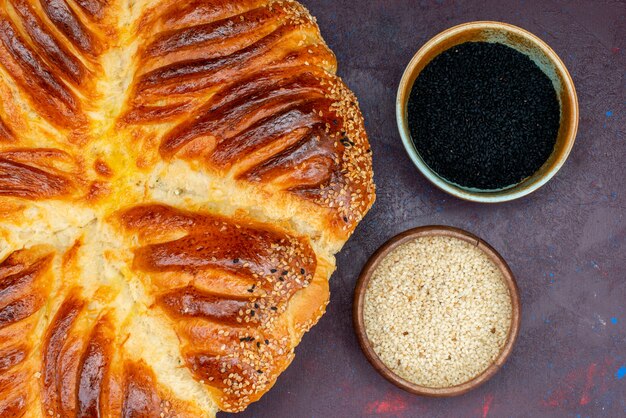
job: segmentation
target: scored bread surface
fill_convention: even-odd
[[[328,300],[328,280],[334,269],[334,257],[375,200],[370,150],[356,99],[336,75],[336,59],[322,39],[313,17],[296,1],[257,0],[0,0],[0,417],[212,417],[219,410],[238,412],[267,392],[291,361],[302,335],[321,318]]]

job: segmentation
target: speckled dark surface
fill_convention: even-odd
[[[297,348],[294,362],[268,394],[239,417],[496,417],[626,417],[626,156],[626,2],[617,0],[579,1],[517,1],[302,0],[318,19],[323,35],[338,57],[341,75],[359,97],[373,150],[378,197],[377,203],[337,258],[338,268],[331,281],[331,301],[327,313]],[[396,127],[394,106],[396,89],[406,63],[424,42],[447,27],[473,20],[498,20],[518,25],[540,36],[559,54],[570,70],[578,90],[581,117],[577,141],[571,156],[559,174],[541,190],[521,200],[493,206],[463,202],[436,190],[418,173],[403,150]],[[392,236],[414,226],[440,224],[462,227],[486,239],[507,259],[518,280],[524,309],[519,341],[509,362],[491,381],[467,395],[452,399],[427,399],[404,393],[381,378],[363,357],[351,326],[352,294],[359,271],[374,250]]]

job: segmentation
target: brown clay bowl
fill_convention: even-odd
[[[462,24],[451,28],[437,35],[426,43],[415,55],[406,68],[398,89],[396,104],[396,116],[398,127],[403,144],[413,163],[424,176],[437,187],[452,195],[465,200],[492,203],[514,200],[527,195],[540,188],[552,178],[564,164],[574,144],[577,132],[579,116],[578,99],[573,81],[567,69],[557,54],[542,40],[524,29],[505,23],[489,21],[479,21]],[[441,177],[426,164],[417,151],[412,141],[407,119],[407,104],[414,83],[421,72],[435,57],[450,48],[465,42],[495,42],[507,45],[530,57],[550,79],[557,93],[561,110],[560,126],[555,147],[550,157],[538,171],[518,184],[499,190],[484,190],[467,188],[448,181]]]
[[[472,234],[461,229],[445,226],[425,226],[409,230],[394,237],[388,241],[373,254],[364,267],[357,282],[354,296],[353,313],[354,327],[361,347],[367,359],[378,372],[389,381],[398,387],[414,394],[431,397],[449,397],[461,395],[481,385],[494,376],[511,354],[520,329],[521,309],[518,288],[514,276],[506,262],[498,252],[486,242]],[[460,239],[476,246],[484,252],[501,271],[508,289],[511,298],[512,312],[511,322],[506,341],[498,357],[487,369],[467,382],[452,387],[436,388],[421,386],[406,380],[396,374],[382,362],[373,349],[370,341],[367,336],[364,323],[363,313],[366,293],[370,279],[381,261],[392,251],[399,246],[414,239],[429,236],[445,236]]]

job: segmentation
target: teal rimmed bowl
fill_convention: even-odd
[[[403,144],[412,161],[421,173],[438,188],[461,199],[479,202],[494,203],[514,200],[530,194],[544,185],[556,174],[566,161],[575,141],[578,126],[579,112],[577,95],[573,81],[567,69],[556,53],[544,42],[536,36],[521,28],[505,23],[489,21],[480,21],[462,24],[451,28],[437,35],[426,43],[415,55],[406,68],[398,89],[396,105],[396,115],[398,127]],[[431,60],[444,51],[454,46],[466,42],[495,42],[507,45],[527,55],[540,67],[553,83],[559,100],[561,111],[560,127],[555,147],[550,157],[538,171],[521,182],[503,189],[495,190],[484,190],[467,188],[449,181],[441,177],[426,164],[417,151],[412,141],[407,119],[407,104],[414,83],[421,72]]]

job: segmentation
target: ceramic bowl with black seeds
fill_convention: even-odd
[[[419,50],[406,68],[399,87],[396,106],[397,123],[403,143],[411,159],[423,175],[437,187],[452,195],[467,200],[492,203],[513,200],[529,194],[541,187],[555,175],[567,159],[575,140],[578,124],[578,100],[573,82],[564,64],[553,50],[538,37],[520,28],[500,22],[471,22],[451,28],[434,37]]]

